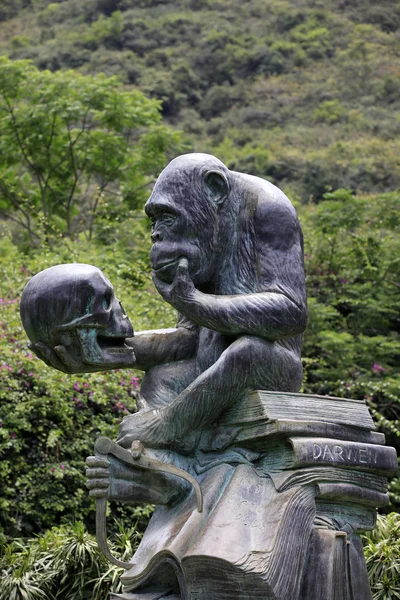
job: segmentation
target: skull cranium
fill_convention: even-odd
[[[86,364],[110,366],[114,363],[118,364],[124,354],[132,354],[132,349],[124,344],[125,338],[133,336],[133,328],[114,292],[113,286],[98,268],[87,264],[73,263],[51,267],[35,275],[28,283],[23,292],[20,307],[21,319],[26,332],[33,345],[38,343],[53,347],[60,345],[70,346],[73,339],[78,339],[81,358]]]

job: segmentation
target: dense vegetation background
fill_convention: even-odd
[[[400,4],[398,0],[291,0],[249,0],[242,2],[223,0],[72,0],[50,3],[45,0],[13,0],[2,4],[4,22],[0,28],[0,50],[13,58],[31,58],[40,69],[74,69],[82,73],[116,75],[128,86],[138,87],[149,96],[161,100],[163,117],[188,133],[194,149],[212,150],[232,167],[250,171],[287,187],[295,198],[320,200],[327,186],[358,189],[368,193],[396,188],[399,184],[400,122],[399,44]]]
[[[3,542],[42,533],[40,540],[3,546],[4,585],[0,589],[0,599],[37,598],[102,598],[117,576],[95,553],[92,538],[79,523],[71,530],[63,524],[81,520],[92,533],[94,509],[84,486],[83,462],[100,433],[114,438],[122,415],[134,410],[140,372],[118,372],[72,377],[51,370],[29,353],[18,315],[18,299],[28,279],[39,270],[61,262],[89,262],[102,268],[113,283],[136,329],[173,325],[175,312],[157,296],[148,274],[149,226],[140,211],[157,175],[169,159],[185,151],[212,152],[224,161],[228,167],[268,178],[284,189],[297,207],[304,231],[310,320],[304,342],[305,392],[365,398],[388,442],[400,449],[400,268],[400,59],[400,2],[359,0],[252,0],[235,3],[229,0],[68,0],[50,3],[46,0],[8,0],[0,5],[0,453],[0,529]],[[376,600],[394,597],[400,570],[399,519],[395,514],[369,540],[366,552]],[[151,509],[128,509],[115,505],[109,520],[118,552],[131,554]],[[400,480],[391,482],[391,510],[400,511]],[[103,574],[95,591],[91,582]],[[112,525],[116,516],[125,526]]]

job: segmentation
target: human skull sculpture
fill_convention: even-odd
[[[119,301],[115,296],[113,286],[98,268],[87,264],[74,263],[54,266],[40,272],[29,281],[23,292],[20,307],[21,318],[25,330],[32,343],[32,349],[39,355],[44,354],[39,350],[44,347],[51,348],[76,346],[76,352],[80,352],[80,359],[87,364],[92,365],[120,364],[132,355],[133,350],[124,343],[126,338],[133,336],[133,328]]]

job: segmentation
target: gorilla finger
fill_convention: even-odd
[[[28,344],[28,347],[37,357],[43,361],[45,361],[45,358],[43,354],[40,350],[37,344]]]
[[[92,497],[98,498],[107,497],[108,495],[108,490],[104,489],[94,489],[89,492],[89,496]]]
[[[86,481],[86,486],[89,490],[98,489],[107,489],[109,486],[109,479],[90,479]]]
[[[138,460],[141,456],[144,451],[144,447],[140,440],[134,440],[131,445],[130,451],[132,456],[135,460]]]
[[[86,458],[85,462],[88,467],[108,469],[110,464],[108,460],[104,458],[97,456],[90,456]]]
[[[54,348],[57,355],[63,364],[65,370],[66,366],[71,372],[80,372],[82,366],[71,357],[68,353],[67,349],[63,345],[59,345]]]
[[[38,357],[42,359],[47,365],[57,369],[63,372],[66,372],[66,367],[59,359],[53,350],[48,346],[41,342],[39,342],[34,345],[34,350]]]
[[[177,273],[182,274],[188,274],[189,264],[187,258],[183,257],[179,260],[179,261],[177,269]]]
[[[86,476],[89,478],[93,479],[100,478],[105,477],[103,478],[108,478],[110,475],[109,469],[105,468],[90,468],[86,469]]]
[[[155,286],[159,293],[163,296],[168,296],[171,288],[171,284],[164,282],[158,278],[155,271],[153,269],[152,271],[152,278]]]

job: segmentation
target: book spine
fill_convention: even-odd
[[[372,444],[385,445],[385,436],[381,433],[358,428],[353,426],[340,425],[328,422],[280,419],[278,420],[261,423],[249,423],[240,427],[238,425],[235,437],[235,443],[254,443],[260,445],[261,441],[267,442],[269,438],[276,437],[299,436],[306,436],[321,437],[352,441],[356,439],[360,442]]]
[[[291,468],[299,468],[310,466],[328,465],[343,468],[356,469],[376,473],[381,475],[392,476],[396,474],[398,469],[397,455],[395,449],[391,447],[355,442],[334,440],[327,438],[316,438],[290,437],[287,441],[291,444],[293,451],[293,459],[294,463]]]
[[[375,508],[387,506],[389,503],[389,495],[357,485],[346,483],[318,483],[316,487],[316,493],[317,497],[328,501],[332,500],[354,503]]]

